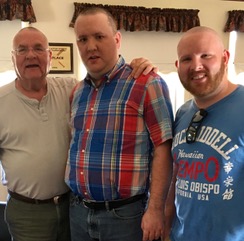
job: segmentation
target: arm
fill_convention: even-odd
[[[167,197],[165,208],[165,223],[164,238],[168,238],[169,237],[172,226],[173,221],[175,216],[175,206],[174,202],[175,198],[175,187],[177,172],[177,168],[175,164],[174,165],[173,176],[171,182],[169,191]]]
[[[164,229],[164,214],[165,202],[168,190],[170,183],[172,171],[172,167],[171,146],[172,142],[173,141],[169,140],[155,148],[153,160],[152,165],[152,171],[150,191],[150,196],[147,209],[143,217],[141,226],[143,231],[143,241],[158,239],[158,238],[163,237]]]
[[[150,61],[150,60],[143,58],[136,58],[131,61],[130,65],[132,68],[133,69],[131,75],[132,77],[137,78],[142,74],[146,75],[147,74],[151,71],[154,71],[156,73],[158,72],[158,68],[154,66],[153,65]]]

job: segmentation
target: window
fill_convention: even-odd
[[[16,76],[15,71],[11,70],[9,70],[7,71],[1,72],[0,75],[0,87],[9,83],[15,80]]]
[[[18,20],[15,21],[0,21],[0,32],[5,34],[4,35],[4,48],[1,48],[0,57],[0,87],[15,80],[16,76],[11,59],[12,41],[13,38],[18,31],[22,28],[29,26],[29,22],[22,22]],[[8,31],[5,30],[8,29]]]
[[[242,33],[238,33],[235,31],[231,31],[229,34],[229,47],[230,56],[228,68],[228,76],[230,80],[231,81],[237,84],[241,84],[244,85],[244,80],[243,82],[244,74],[244,64],[243,51],[242,53],[243,47],[242,48],[243,42],[243,37],[244,37]]]
[[[171,100],[172,104],[173,112],[175,114],[177,110],[185,101],[185,91],[179,79],[178,74],[177,72],[173,72],[166,74],[159,72],[158,74],[164,79],[168,86]]]

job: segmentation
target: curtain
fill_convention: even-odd
[[[22,21],[30,22],[31,23],[36,22],[36,19],[32,5],[31,0],[0,0],[0,19],[1,21],[6,20],[10,20],[19,19]]]
[[[228,11],[228,17],[227,21],[225,25],[224,31],[227,32],[235,31],[244,32],[244,11],[242,10],[231,10],[233,11]]]
[[[75,21],[81,10],[90,7],[102,7],[110,11],[115,19],[117,26],[117,30],[123,29],[126,31],[154,31],[177,32],[184,32],[193,27],[200,25],[200,21],[198,15],[199,10],[193,9],[170,9],[150,8],[140,7],[120,6],[110,5],[94,4],[82,3],[74,2],[74,13],[71,21],[69,26],[74,27]]]

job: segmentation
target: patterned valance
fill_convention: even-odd
[[[116,21],[118,30],[123,29],[126,31],[147,31],[184,32],[188,30],[193,27],[200,25],[200,21],[198,15],[199,10],[193,9],[164,9],[156,8],[134,7],[128,6],[108,5],[96,4],[82,3],[74,2],[74,13],[71,21],[69,26],[74,27],[75,21],[81,10],[90,7],[102,7],[106,9],[111,12]]]
[[[231,10],[233,11],[228,11],[228,17],[227,21],[225,25],[224,31],[227,32],[236,31],[240,32],[244,32],[244,11],[242,10]]]
[[[19,19],[22,21],[30,22],[31,23],[36,22],[36,19],[32,5],[31,0],[0,0],[0,19],[1,21],[6,20],[10,20]]]

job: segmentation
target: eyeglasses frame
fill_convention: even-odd
[[[194,143],[196,140],[200,127],[201,126],[203,121],[208,114],[208,112],[204,109],[199,109],[193,116],[186,131],[186,142],[189,144]],[[195,120],[196,118],[200,118],[199,120]]]

